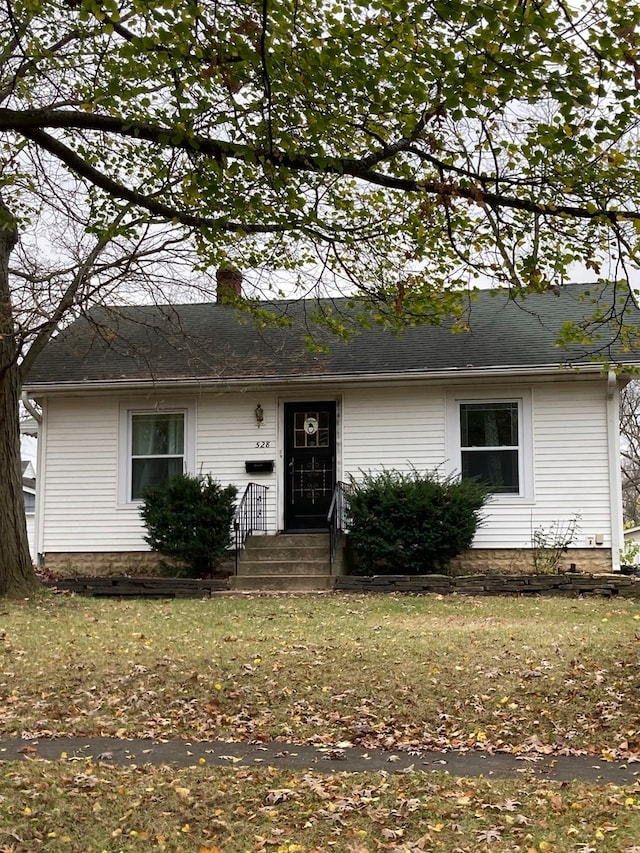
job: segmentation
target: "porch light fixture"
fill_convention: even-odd
[[[260,403],[258,403],[255,409],[255,413],[256,423],[259,428],[264,420],[264,412],[262,407]]]

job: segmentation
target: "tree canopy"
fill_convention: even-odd
[[[89,194],[93,229],[114,222],[113,208],[128,204],[153,222],[173,222],[196,236],[201,265],[208,267],[231,255],[244,269],[267,264],[290,269],[312,263],[408,312],[433,310],[434,290],[465,285],[479,275],[521,290],[553,287],[569,277],[574,263],[610,280],[625,278],[635,264],[640,217],[637,122],[640,93],[640,5],[603,0],[567,3],[562,0],[382,0],[251,2],[208,0],[7,0],[4,8],[0,120],[2,192],[14,216],[29,220],[31,195],[44,170],[59,184],[80,181]]]
[[[20,505],[17,403],[20,374],[77,305],[118,298],[115,290],[158,257],[204,274],[222,264],[295,273],[305,270],[372,301],[392,323],[434,321],[453,310],[456,292],[479,280],[508,285],[517,294],[556,288],[581,270],[605,282],[627,281],[637,269],[640,202],[638,123],[640,100],[640,4],[605,0],[227,0],[4,0],[0,9],[0,429],[0,470],[11,472],[11,481],[0,481],[1,592],[30,585],[26,539]],[[61,242],[50,237],[52,217],[65,236],[75,232],[84,251],[70,251],[53,273],[34,257],[60,254]]]

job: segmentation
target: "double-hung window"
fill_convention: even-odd
[[[464,479],[474,477],[488,484],[497,498],[532,498],[532,483],[531,396],[529,391],[512,396],[499,394],[456,396],[449,397],[447,424],[449,468]]]
[[[131,499],[137,500],[142,498],[146,487],[162,484],[185,470],[185,412],[165,412],[141,413],[131,412]]]
[[[495,493],[520,494],[519,448],[520,444],[519,425],[519,403],[515,400],[510,401],[464,402],[459,403],[461,464],[462,479],[475,477],[490,485]]]
[[[122,507],[141,500],[147,487],[162,484],[179,474],[193,471],[195,462],[195,408],[193,403],[184,401],[171,407],[137,408],[122,403],[120,410],[120,465],[118,502]]]

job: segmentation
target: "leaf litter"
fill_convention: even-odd
[[[351,747],[408,752],[418,757],[423,750],[509,752],[525,762],[551,755],[594,755],[606,760],[640,761],[639,671],[637,666],[639,606],[634,601],[486,599],[440,599],[434,596],[337,597],[312,599],[231,599],[188,602],[100,601],[63,597],[10,606],[4,631],[14,653],[5,657],[0,679],[0,722],[5,732],[30,737],[94,736],[290,743],[316,746],[336,760]]]
[[[539,757],[576,753],[635,761],[640,737],[637,702],[637,606],[632,602],[438,600],[434,597],[342,597],[317,600],[196,602],[98,602],[66,598],[9,605],[5,628],[15,654],[3,656],[0,715],[5,732],[40,736],[91,735],[266,742],[315,745],[334,757],[356,747],[388,749],[390,760],[403,751],[417,757],[427,748],[510,752],[523,761],[523,777],[516,780],[459,779],[438,773],[395,774],[392,760],[387,773],[325,775],[266,767],[244,768],[229,754],[229,767],[115,766],[86,759],[49,764],[36,759],[0,767],[0,853],[23,853],[37,849],[78,853],[147,849],[209,853],[318,853],[322,851],[417,853],[483,853],[487,851],[534,853],[640,853],[640,785],[620,787],[544,781],[527,776],[527,763]]]

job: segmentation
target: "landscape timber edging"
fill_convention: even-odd
[[[96,597],[134,597],[157,598],[195,598],[208,597],[217,592],[228,590],[228,582],[222,579],[205,579],[149,577],[108,576],[106,577],[82,577],[43,581],[45,586],[59,592],[69,592]]]

